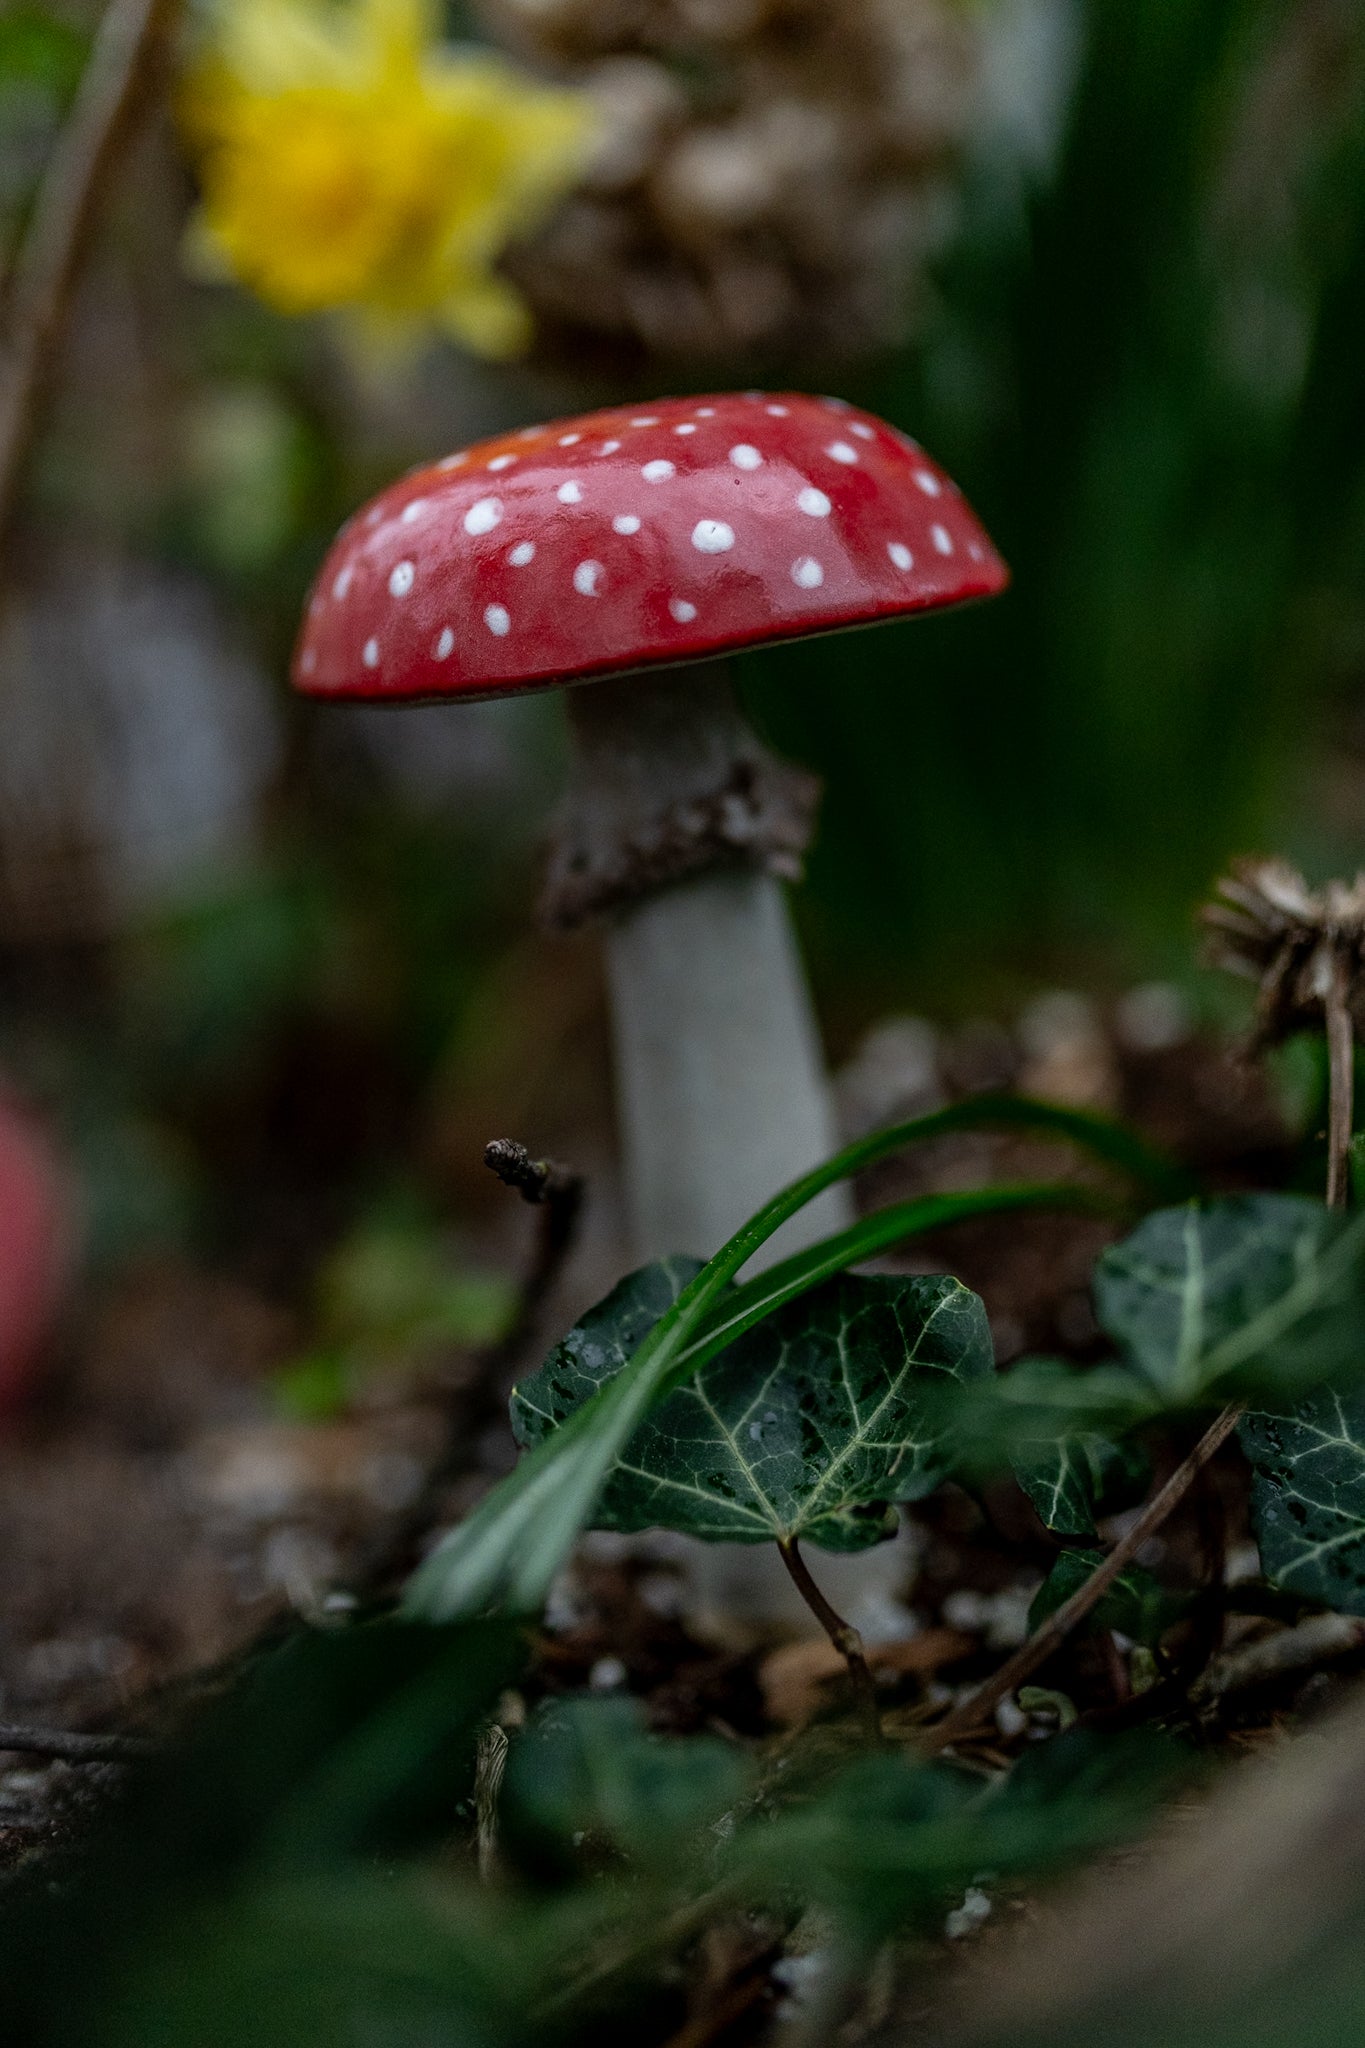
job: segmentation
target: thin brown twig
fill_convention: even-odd
[[[554,1159],[532,1159],[526,1147],[510,1139],[493,1140],[485,1147],[485,1163],[496,1176],[541,1211],[535,1252],[520,1291],[517,1307],[507,1330],[485,1360],[485,1376],[494,1380],[502,1367],[519,1356],[529,1339],[573,1243],[585,1193],[584,1176]]]
[[[0,1751],[35,1755],[72,1763],[132,1762],[150,1754],[152,1745],[143,1738],[114,1734],[88,1734],[51,1728],[0,1723]]]
[[[1338,950],[1332,954],[1324,1002],[1329,1060],[1329,1116],[1326,1202],[1330,1208],[1344,1209],[1350,1204],[1350,1150],[1353,1122],[1354,1070],[1354,1028],[1350,1009],[1348,964]]]
[[[0,539],[13,509],[23,468],[37,431],[46,389],[80,265],[117,157],[150,74],[152,58],[169,23],[176,0],[109,0],[70,114],[52,152],[14,269],[0,395]]]
[[[847,1664],[861,1711],[872,1739],[880,1745],[883,1738],[875,1683],[859,1632],[838,1614],[814,1580],[800,1553],[797,1538],[778,1541],[779,1554],[797,1590]]]
[[[931,1753],[975,1731],[992,1715],[996,1706],[1046,1661],[1073,1630],[1088,1615],[1141,1548],[1169,1516],[1233,1431],[1243,1411],[1239,1403],[1225,1408],[1101,1564],[1067,1601],[1057,1608],[998,1671],[925,1735],[924,1746]]]

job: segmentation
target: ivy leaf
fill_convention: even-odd
[[[936,1486],[943,1472],[942,1438],[931,1395],[945,1381],[987,1377],[993,1366],[985,1306],[967,1289],[948,1276],[879,1278],[840,1276],[756,1325],[662,1401],[636,1430],[616,1462],[594,1515],[596,1526],[628,1532],[661,1525],[709,1540],[752,1542],[803,1537],[833,1551],[860,1550],[895,1531],[894,1502],[916,1499]],[[698,1269],[693,1262],[670,1259],[633,1274],[585,1318],[513,1397],[513,1426],[523,1446],[539,1443],[614,1377]]]
[[[1239,1425],[1239,1438],[1252,1466],[1251,1518],[1265,1573],[1272,1582],[1343,1613],[1365,1615],[1365,1390],[1357,1388],[1344,1393],[1324,1388],[1288,1415],[1250,1414]]]
[[[1010,1452],[1010,1462],[1016,1478],[1048,1530],[1060,1536],[1081,1537],[1094,1535],[1096,1514],[1111,1510],[1142,1490],[1150,1471],[1148,1461],[1140,1446],[1117,1443],[1099,1432],[1083,1431],[1047,1441],[1018,1443]]]
[[[1137,1642],[1154,1645],[1188,1605],[1188,1600],[1168,1592],[1150,1572],[1135,1564],[1120,1574],[1086,1619],[1088,1629],[1115,1630]],[[1074,1548],[1060,1554],[1032,1601],[1027,1619],[1030,1634],[1075,1593],[1104,1561],[1104,1551]]]
[[[1094,1287],[1099,1321],[1170,1407],[1255,1386],[1290,1397],[1321,1382],[1359,1369],[1365,1334],[1365,1218],[1347,1220],[1306,1197],[1261,1193],[1155,1212],[1099,1260]]]
[[[711,1736],[665,1739],[647,1730],[643,1706],[633,1698],[579,1698],[545,1701],[514,1744],[500,1799],[505,1839],[523,1855],[568,1871],[582,1860],[577,1852],[587,1844],[619,1848],[645,1866],[667,1862],[675,1869],[690,1840],[701,1837],[745,1796],[751,1775],[746,1760],[734,1746]]]

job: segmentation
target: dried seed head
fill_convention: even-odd
[[[1342,977],[1347,1008],[1357,1029],[1365,1028],[1365,873],[1349,883],[1334,879],[1315,892],[1299,872],[1281,860],[1241,861],[1218,883],[1213,900],[1201,912],[1214,964],[1258,982],[1256,1044],[1261,1047],[1280,1043],[1297,1031],[1322,1027],[1328,994],[1337,975]]]

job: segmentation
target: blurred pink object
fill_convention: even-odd
[[[57,1320],[73,1237],[69,1190],[51,1143],[38,1121],[0,1083],[0,1418],[16,1409],[34,1388]]]

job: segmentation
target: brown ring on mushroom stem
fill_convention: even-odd
[[[1003,562],[949,478],[905,435],[836,401],[748,392],[614,409],[493,440],[400,481],[343,531],[321,571],[294,662],[295,684],[310,695],[395,701],[497,695],[584,679],[568,698],[577,762],[553,844],[541,916],[557,930],[604,918],[632,1252],[638,1257],[712,1253],[767,1197],[833,1150],[835,1134],[813,1013],[782,889],[799,876],[819,794],[814,778],[770,755],[742,719],[717,655],[994,595],[1007,581]],[[849,1219],[848,1191],[837,1188],[809,1206],[764,1248],[768,1261],[786,1256]]]

